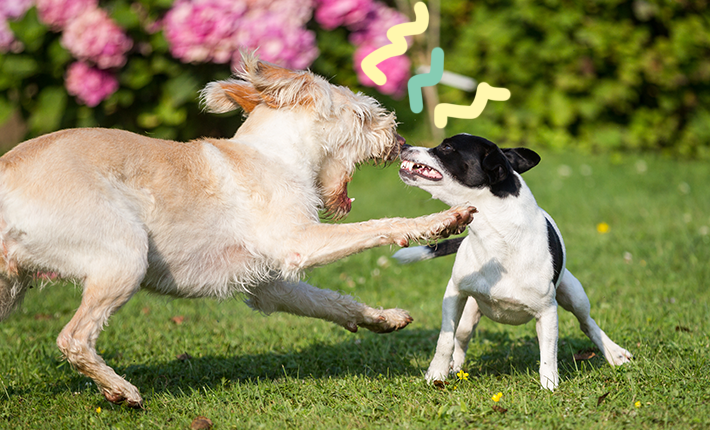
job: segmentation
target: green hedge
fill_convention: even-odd
[[[525,0],[487,1],[441,0],[441,45],[445,53],[445,69],[511,90],[512,98],[505,102],[489,102],[482,115],[474,120],[450,119],[446,134],[466,132],[484,135],[499,143],[560,148],[577,147],[596,151],[649,150],[685,157],[710,158],[710,10],[706,1],[654,2],[643,0],[539,1]],[[64,74],[72,56],[59,44],[59,36],[40,23],[33,8],[19,21],[8,22],[16,37],[24,44],[24,52],[0,55],[0,123],[17,107],[29,125],[28,137],[63,128],[81,126],[119,127],[165,138],[189,139],[204,135],[231,136],[241,121],[238,113],[207,121],[197,103],[196,92],[208,82],[229,76],[229,65],[183,64],[171,56],[162,33],[146,34],[129,0],[113,0],[100,3],[139,46],[148,47],[143,54],[132,56],[120,74],[120,90],[94,109],[79,104],[64,90]],[[309,25],[316,32],[321,55],[310,68],[340,83],[371,94],[397,112],[404,136],[423,137],[428,131],[424,113],[415,115],[410,111],[407,98],[397,101],[359,85],[352,66],[353,46],[347,41],[348,33],[343,27],[331,32]],[[438,89],[442,103],[471,104],[474,95],[439,84]],[[159,19],[172,3],[168,0],[139,0],[150,19]]]
[[[510,90],[512,98],[505,102],[489,102],[482,116],[475,120],[452,120],[448,131],[479,133],[512,144],[527,144],[561,148],[577,146],[592,150],[655,150],[682,156],[710,158],[710,10],[706,1],[587,0],[583,1],[558,1],[509,0],[505,1],[442,1],[442,39],[446,68]],[[441,92],[443,101],[463,104],[472,102],[473,95],[447,89]]]

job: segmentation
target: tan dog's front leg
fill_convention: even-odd
[[[293,252],[286,257],[285,272],[296,272],[314,266],[324,265],[358,252],[378,246],[395,244],[406,247],[412,241],[421,241],[434,240],[463,232],[468,224],[473,220],[473,215],[477,210],[473,207],[456,207],[439,213],[411,219],[405,218],[382,219],[350,224],[315,224],[307,226],[294,236],[291,248]]]

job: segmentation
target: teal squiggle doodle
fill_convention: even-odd
[[[440,82],[442,78],[444,70],[444,52],[441,48],[437,47],[431,51],[431,64],[429,73],[419,74],[410,78],[408,82],[408,91],[410,103],[410,108],[413,113],[420,113],[423,109],[423,104],[422,87],[429,86],[433,86]]]

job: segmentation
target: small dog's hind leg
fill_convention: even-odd
[[[333,291],[320,289],[303,282],[292,282],[276,280],[271,282],[254,287],[250,293],[247,302],[249,306],[266,314],[277,312],[283,312],[326,320],[342,326],[352,332],[356,332],[359,326],[378,333],[386,333],[401,329],[407,326],[413,320],[406,311],[399,309],[375,309],[356,301],[352,297],[343,295]]]
[[[465,357],[470,340],[482,315],[476,301],[473,297],[468,297],[462,314],[455,333],[455,346],[452,359],[451,370],[455,373],[462,369],[465,361]]]
[[[581,330],[592,340],[599,350],[603,352],[606,359],[611,365],[620,365],[629,361],[633,358],[632,354],[612,341],[599,327],[590,315],[590,302],[580,282],[566,269],[557,290],[557,301],[567,311],[572,312],[579,321]]]
[[[114,403],[125,403],[132,407],[142,407],[142,399],[137,388],[118,375],[112,368],[108,366],[95,350],[96,341],[103,326],[111,315],[129,300],[139,287],[142,274],[138,279],[134,278],[128,279],[124,276],[120,278],[113,279],[103,276],[99,279],[86,278],[84,285],[84,290],[81,304],[74,316],[61,332],[57,340],[57,344],[69,363],[81,373],[93,379],[107,400]]]
[[[542,387],[552,391],[559,385],[559,379],[557,357],[557,346],[559,333],[557,307],[558,306],[554,305],[537,317],[536,328],[539,343],[540,353],[540,380]]]

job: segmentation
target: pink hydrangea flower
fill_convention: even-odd
[[[359,80],[363,85],[375,87],[382,93],[390,95],[396,98],[400,98],[406,93],[407,85],[410,75],[411,62],[407,56],[403,55],[392,57],[378,64],[377,67],[386,75],[387,79],[386,83],[381,86],[377,86],[363,71],[361,65],[363,59],[377,48],[371,45],[362,45],[356,49],[354,56],[354,60],[356,72]]]
[[[71,52],[73,56],[79,60],[93,63],[102,69],[124,66],[126,59],[125,53],[132,47],[132,41],[121,29],[117,24],[113,22],[105,11],[101,9],[89,9],[68,23],[62,35],[61,42],[64,47]]]
[[[15,19],[21,18],[26,12],[33,4],[35,0],[4,0],[0,2],[0,19],[4,18]]]
[[[166,15],[163,22],[166,38],[169,44],[172,55],[184,62],[203,62],[212,61],[218,63],[224,63],[230,60],[235,49],[233,36],[246,9],[245,3],[237,0],[179,0]]]
[[[118,90],[119,86],[118,80],[111,72],[93,67],[83,62],[75,62],[68,67],[65,79],[65,85],[69,94],[77,97],[80,102],[85,104],[90,107],[95,107],[102,101]]]
[[[36,0],[38,16],[40,20],[55,30],[60,30],[66,27],[68,23],[86,11],[92,9],[96,9],[98,5],[98,0]]]
[[[390,43],[386,35],[388,30],[393,26],[409,21],[408,18],[396,10],[388,7],[382,3],[376,2],[372,4],[372,8],[363,20],[353,23],[349,27],[353,32],[350,36],[350,42],[356,45],[370,44],[379,47],[384,46]],[[412,39],[407,37],[408,43]]]
[[[387,36],[387,31],[393,26],[409,21],[405,16],[381,3],[375,2],[365,18],[348,25],[352,32],[350,36],[350,42],[357,46],[354,56],[354,66],[359,80],[363,85],[376,87],[381,92],[398,98],[405,94],[410,74],[411,62],[406,55],[397,56],[386,60],[377,66],[387,77],[386,84],[378,86],[362,71],[361,64],[363,59],[373,51],[391,43]]]
[[[2,0],[0,3],[0,53],[13,52],[21,52],[24,46],[18,41],[16,41],[14,35],[10,29],[7,21],[21,18],[32,5],[33,0]]]
[[[318,4],[315,13],[315,19],[322,27],[328,30],[334,29],[340,26],[351,26],[359,24],[367,18],[368,14],[373,8],[373,0],[318,0]]]
[[[255,10],[244,16],[235,35],[235,42],[238,47],[251,50],[258,49],[258,54],[261,59],[293,69],[303,69],[309,66],[319,54],[314,33],[289,22],[288,17],[281,14],[264,10]],[[234,54],[233,65],[234,69],[239,67],[240,56],[238,51]]]
[[[314,4],[315,0],[244,0],[250,11],[254,11],[261,10],[281,14],[283,19],[291,25],[298,26],[305,26],[310,20],[313,14]]]
[[[0,53],[5,53],[12,50],[15,41],[14,36],[7,24],[5,17],[0,16]]]

